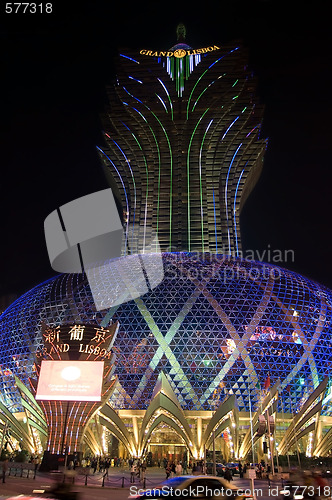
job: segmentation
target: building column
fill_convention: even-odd
[[[201,449],[202,445],[202,418],[198,416],[196,425],[197,435],[197,449],[200,450],[200,456],[196,457],[199,458],[203,458],[204,454],[204,449]]]
[[[138,454],[140,454],[140,450],[138,450],[139,436],[139,432],[138,428],[137,417],[135,416],[132,417],[133,426],[133,430],[135,443],[135,447],[137,451]]]

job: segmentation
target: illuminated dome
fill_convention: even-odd
[[[149,404],[159,373],[164,373],[184,410],[213,410],[231,394],[235,394],[240,410],[249,411],[249,393],[253,408],[257,408],[260,390],[269,376],[271,385],[280,379],[283,405],[282,412],[298,408],[324,377],[329,374],[332,360],[331,337],[331,319],[332,291],[296,273],[260,262],[226,258],[209,254],[163,253],[165,278],[160,285],[142,297],[108,310],[96,311],[88,283],[84,275],[74,274],[61,275],[35,287],[12,304],[1,316],[1,392],[3,403],[13,411],[20,409],[20,397],[12,378],[15,374],[27,385],[33,370],[34,354],[42,348],[42,324],[55,326],[70,322],[94,323],[103,327],[116,320],[121,324],[114,345],[118,382],[111,398],[113,408],[145,409]],[[323,411],[330,414],[326,397]]]

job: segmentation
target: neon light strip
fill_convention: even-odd
[[[229,254],[231,251],[230,237],[229,226],[228,207],[227,197],[228,193],[228,183],[230,171],[232,167],[235,157],[237,154],[239,150],[242,145],[242,143],[240,143],[233,156],[229,167],[226,180],[225,193],[225,204],[226,214],[227,226],[228,236],[228,240]]]
[[[76,434],[75,440],[74,451],[76,451],[78,447],[78,441],[79,431],[81,427],[81,423],[84,412],[85,414],[86,408],[86,404],[85,406],[78,421],[77,429]]]
[[[178,97],[182,97],[182,94],[184,90],[184,84],[185,80],[189,77],[195,66],[197,66],[201,61],[201,56],[199,55],[184,56],[186,57],[183,59],[171,58],[167,57],[166,62],[166,69],[168,74],[173,81],[175,80],[176,86],[176,90],[178,94]]]
[[[213,82],[206,87],[201,93],[196,100],[193,106],[191,111],[193,112],[199,100],[202,96],[213,83],[215,83],[215,81]]]
[[[80,402],[77,406],[75,414],[73,418],[73,422],[70,437],[70,451],[76,451],[77,436],[78,434],[79,426],[77,426],[77,429],[75,437],[75,444],[73,447],[73,437],[72,437],[74,430],[74,425],[76,421],[78,412],[82,406]],[[82,413],[81,411],[81,414],[84,413],[84,408]]]
[[[172,79],[171,72],[171,65],[170,58],[167,58],[166,63],[166,68],[167,72],[171,77]]]
[[[121,183],[123,187],[124,191],[124,196],[125,194],[127,212],[128,216],[128,221],[129,219],[129,215],[130,211],[129,210],[129,206],[127,194],[125,186],[122,178],[120,173],[112,161],[106,154],[102,149],[97,146],[95,147],[107,158],[110,163],[114,168],[118,175]],[[126,225],[125,240],[125,253],[126,255],[127,247],[128,231],[129,227],[127,223]]]
[[[170,105],[171,112],[172,118],[172,122],[173,120],[173,106],[171,98],[167,89],[163,82],[158,78],[157,79],[164,89],[168,98]]]
[[[148,202],[149,182],[149,177],[148,168],[146,163],[145,161],[146,175],[146,189],[145,198],[144,219],[143,240],[143,254],[145,250],[146,235],[146,231],[147,213]],[[141,112],[137,109],[133,107],[131,107],[132,109],[138,113],[147,124],[149,124],[147,120]]]
[[[111,139],[113,142],[118,148],[124,157],[130,171],[133,183],[134,189],[134,206],[133,223],[132,234],[134,237],[134,230],[136,211],[136,186],[133,172],[129,161],[123,150],[121,148],[117,143],[117,142],[112,139]],[[129,224],[129,214],[127,214],[128,218],[127,224]]]
[[[156,145],[158,157],[158,185],[157,206],[157,218],[156,237],[156,241],[158,240],[159,220],[159,210],[160,192],[160,188],[161,166],[161,162],[159,146],[155,135],[153,130],[143,115],[140,112],[140,115],[146,123],[149,128],[152,135],[154,139]],[[142,148],[138,140],[133,132],[131,132],[131,133],[137,144],[139,148],[142,152],[145,165],[146,172],[148,172],[148,170],[146,158]],[[126,128],[130,129],[124,124]],[[134,109],[136,108],[131,108]]]
[[[135,135],[130,129],[124,122],[121,122],[124,126],[131,134],[142,153],[145,166],[146,172],[148,172],[148,170],[146,158],[140,143]],[[159,156],[159,172],[160,170],[160,154]],[[144,117],[143,118],[147,124],[148,124]],[[150,129],[151,131],[151,126]],[[158,153],[159,155],[159,150]],[[134,107],[133,109],[135,109]]]
[[[167,114],[168,112],[167,108],[164,102],[161,97],[157,94],[155,94],[162,104]]]
[[[128,76],[128,78],[137,82],[141,84],[143,84],[143,82],[142,81],[135,78],[131,76]]]
[[[250,135],[256,128],[260,126],[259,124],[255,126],[246,136],[246,138],[250,136]]]
[[[54,418],[56,426],[56,432],[55,436],[57,436],[60,430],[60,434],[62,433],[62,429],[64,428],[64,424],[62,406],[62,402],[59,402],[60,420],[60,429],[57,427],[58,415],[58,403],[55,401],[53,405],[54,409],[55,418]],[[57,453],[59,453],[60,447],[60,442],[59,440],[58,445]],[[53,448],[54,450],[54,445]]]
[[[216,212],[215,193],[215,189],[213,184],[213,195],[214,213],[215,230],[216,246],[216,254],[218,249],[217,238],[217,229]],[[224,139],[230,129],[239,118],[239,116],[238,115],[228,127],[222,137],[220,143]]]
[[[136,63],[136,64],[140,64],[140,62],[130,57],[123,54],[119,54],[121,58],[122,57],[128,59]]]
[[[157,120],[163,131],[168,144],[170,157],[170,217],[169,244],[171,247],[172,237],[172,198],[173,176],[173,161],[171,145],[168,136],[164,127],[159,119],[156,115],[150,108],[137,98],[128,92],[125,87],[122,88],[134,99],[141,103],[154,117]],[[141,112],[135,108],[131,108],[140,114],[149,127],[154,137],[157,145],[157,141],[152,129],[148,123],[147,119],[143,116]],[[159,195],[160,179],[158,179],[158,202],[157,229],[159,226]],[[160,175],[160,160],[159,162],[159,177]],[[158,151],[159,153],[159,146]],[[158,237],[158,230],[157,235]]]
[[[191,231],[190,210],[190,151],[193,138],[198,126],[205,115],[209,109],[208,107],[198,121],[194,129],[190,139],[188,148],[187,157],[187,196],[188,218],[188,250],[190,253],[191,249],[191,240],[190,242],[191,235]]]
[[[172,240],[172,214],[173,192],[173,158],[171,144],[165,129],[164,127],[158,118],[154,113],[152,113],[153,115],[159,123],[165,135],[168,144],[170,157],[170,215],[169,222],[170,220],[169,239],[169,244],[171,248]],[[160,180],[160,172],[159,170],[158,185],[158,211],[159,209],[159,202]]]
[[[69,424],[72,419],[72,426],[73,429],[74,422],[74,418],[73,420],[72,418],[72,414],[74,410],[74,408],[77,403],[74,403],[71,409],[70,413],[68,417],[68,424],[65,431],[65,444],[66,442],[70,452],[71,442],[72,429],[71,432],[68,440],[69,428]]]
[[[196,100],[193,106],[191,111],[193,112],[199,100],[209,87],[213,85],[215,82],[227,74],[225,72],[224,74],[220,76],[215,80],[208,85],[207,86],[201,93]]]
[[[200,149],[199,160],[199,173],[200,191],[200,195],[201,215],[201,228],[202,246],[202,250],[204,254],[204,219],[203,206],[202,185],[202,152],[205,139],[207,133],[213,121],[214,120],[211,120],[207,127],[202,140]]]
[[[235,230],[236,244],[236,253],[237,257],[239,255],[238,244],[237,230],[236,217],[236,200],[239,186],[242,176],[244,172],[245,168],[244,168],[241,173],[237,184],[235,194],[233,211],[234,221]],[[248,163],[247,161],[246,165]]]
[[[190,103],[193,93],[197,86],[200,81],[208,71],[210,69],[221,60],[228,55],[239,49],[239,47],[236,47],[226,54],[218,59],[207,68],[197,80],[192,90],[188,100],[187,107],[187,121],[189,117],[189,107]]]
[[[216,214],[215,197],[214,188],[213,190],[213,198],[214,214],[215,231],[216,253],[216,254],[218,253],[217,238],[217,231]]]
[[[52,453],[56,453],[55,446],[55,440],[57,437],[59,432],[58,423],[58,418],[54,419],[56,420],[54,422],[53,413],[54,413],[53,408],[56,404],[53,402],[48,402],[48,410],[51,416],[51,420],[50,425],[52,425],[52,428],[54,436],[52,437],[50,433],[49,440],[49,450],[51,450],[51,445],[53,441]],[[61,433],[61,428],[62,430],[61,423],[61,419],[60,422],[60,435]],[[61,406],[60,404],[60,408],[61,410]]]
[[[239,116],[237,116],[234,120],[229,126],[226,131],[223,135],[221,141],[223,140],[230,129],[239,118]]]
[[[141,145],[136,137],[134,133],[131,132],[133,137],[135,140],[138,146],[142,152],[147,178],[147,188],[146,192],[145,211],[144,235],[143,250],[145,246],[146,222],[147,216],[148,194],[148,168],[146,158]]]

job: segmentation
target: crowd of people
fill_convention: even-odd
[[[91,457],[83,458],[80,464],[77,461],[75,464],[75,457],[71,464],[69,461],[69,467],[74,469],[79,465],[83,467],[90,467],[93,471],[94,475],[97,472],[105,473],[107,474],[110,467],[127,467],[130,461],[127,460],[120,457],[115,457],[113,458],[109,456],[95,456]]]
[[[128,463],[130,468],[131,478],[129,482],[134,483],[137,476],[140,480],[144,480],[147,466],[147,464],[145,460],[142,461],[140,460],[129,459]]]
[[[190,460],[189,463],[186,461],[168,461],[165,457],[163,460],[163,466],[165,470],[166,475],[166,479],[170,478],[177,476],[185,475],[190,473],[194,475],[199,475],[203,473],[204,469],[204,465],[203,461],[194,462]]]

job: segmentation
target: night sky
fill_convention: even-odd
[[[112,56],[118,47],[167,49],[176,42],[176,25],[182,21],[187,29],[187,43],[195,48],[241,39],[250,52],[250,64],[258,78],[258,95],[265,108],[262,136],[269,138],[262,176],[247,202],[240,219],[244,249],[251,249],[261,253],[265,249],[294,250],[295,262],[286,262],[285,266],[332,288],[331,249],[332,145],[331,104],[331,39],[328,13],[318,3],[276,2],[269,1],[253,2],[202,2],[198,8],[174,2],[148,4],[137,2],[114,7],[115,1],[53,2],[53,14],[5,14],[3,3],[1,15],[1,243],[0,294],[15,293],[19,295],[56,274],[50,266],[44,239],[44,219],[54,209],[76,198],[108,187],[95,148],[101,141],[101,127],[99,117],[105,106],[105,85],[113,77]]]

